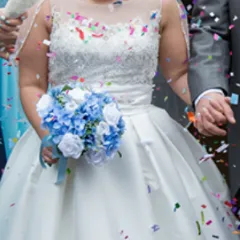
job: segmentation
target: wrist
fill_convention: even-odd
[[[196,107],[200,100],[204,98],[211,99],[211,97],[209,95],[214,93],[224,95],[224,92],[220,89],[211,89],[206,91],[205,91],[198,96],[194,102],[194,106]]]

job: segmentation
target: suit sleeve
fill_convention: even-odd
[[[229,11],[228,0],[197,0],[193,10],[192,21],[190,28],[191,46],[190,45],[191,57],[189,64],[189,71],[188,80],[191,96],[193,102],[202,93],[210,89],[221,89],[228,95],[228,80],[227,75],[229,71],[230,63],[230,47],[229,18]]]

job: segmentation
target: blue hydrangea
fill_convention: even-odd
[[[98,124],[101,122],[106,122],[103,113],[104,106],[111,103],[116,103],[116,101],[108,92],[97,92],[91,91],[85,95],[83,95],[84,101],[77,105],[76,103],[72,104],[73,99],[68,95],[68,91],[77,87],[82,89],[82,85],[78,83],[72,83],[67,85],[55,87],[50,89],[48,94],[52,97],[54,103],[52,108],[46,110],[42,116],[41,126],[49,131],[52,140],[54,144],[58,145],[66,133],[70,133],[79,137],[84,144],[84,149],[83,154],[85,153],[87,161],[95,165],[101,165],[111,159],[112,159],[119,149],[121,142],[121,138],[125,130],[125,123],[122,116],[114,127],[109,125],[109,130],[107,133],[101,135],[98,130]],[[73,106],[74,108],[65,108],[66,104],[69,106]],[[116,104],[116,108],[118,109],[118,105]]]

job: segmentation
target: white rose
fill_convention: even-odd
[[[101,136],[105,134],[105,135],[109,135],[110,131],[109,126],[106,122],[101,121],[97,127],[96,129],[97,133],[97,135]]]
[[[76,103],[77,104],[79,105],[80,104],[84,101],[85,97],[85,94],[89,92],[88,91],[80,89],[81,88],[74,88],[74,89],[69,91],[68,94],[68,95],[72,97],[72,98]]]
[[[67,102],[65,106],[65,108],[67,111],[74,112],[78,107],[78,106],[75,101],[69,101],[71,102]]]
[[[42,112],[48,110],[48,109],[53,107],[53,101],[52,97],[46,94],[44,94],[39,100],[36,106],[37,108],[37,112]]]
[[[71,134],[72,133],[68,133],[64,135],[61,141],[58,146],[59,149],[62,153],[64,157],[78,159],[81,155],[84,148],[83,142],[82,141],[79,137],[79,136]]]
[[[109,159],[107,157],[104,149],[99,149],[101,150],[97,151],[90,150],[85,153],[84,156],[88,163],[93,165],[96,166],[103,166]]]
[[[116,104],[115,103],[111,103],[106,105],[105,106],[103,110],[103,114],[105,119],[108,124],[114,126],[115,128],[118,123],[121,117],[121,113],[117,108]]]

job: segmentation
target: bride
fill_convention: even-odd
[[[7,164],[0,187],[0,235],[3,240],[115,240],[121,239],[138,240],[200,240],[220,239],[224,240],[239,239],[237,234],[233,234],[236,225],[231,213],[227,186],[211,159],[198,163],[205,153],[193,137],[169,117],[165,111],[151,105],[152,83],[158,63],[161,65],[165,77],[172,88],[186,103],[190,104],[190,97],[187,85],[187,51],[186,36],[183,32],[185,21],[180,8],[176,0],[156,0],[140,1],[134,0],[110,2],[106,0],[43,0],[29,12],[29,19],[22,28],[18,46],[20,70],[20,93],[23,106],[32,126],[17,144]],[[88,165],[84,158],[77,160],[68,159],[68,172],[66,180],[60,185],[55,185],[58,160],[53,158],[50,149],[45,148],[41,154],[50,167],[43,169],[39,162],[39,155],[41,140],[47,133],[40,128],[40,120],[36,111],[36,104],[40,95],[46,93],[48,88],[76,80],[76,76],[85,84],[95,89],[108,90],[118,101],[127,127],[121,146],[122,158],[117,157],[110,163],[100,168]]]

